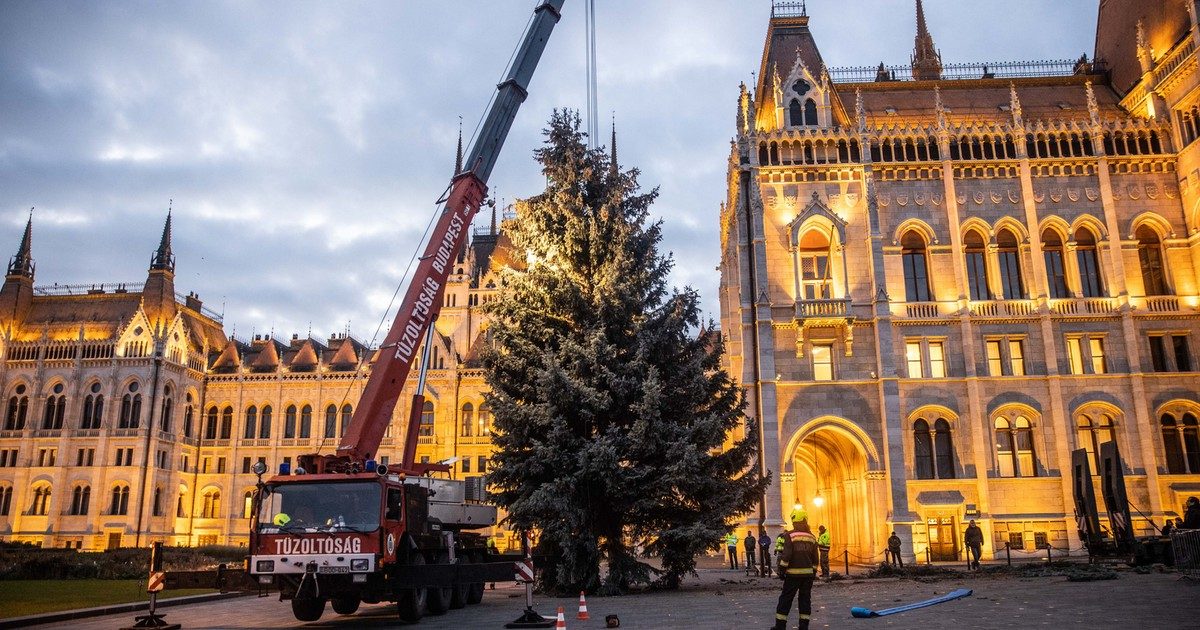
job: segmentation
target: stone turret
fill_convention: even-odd
[[[917,33],[915,39],[914,52],[912,58],[912,71],[914,80],[940,80],[942,76],[942,62],[940,53],[936,48],[932,37],[927,28],[923,7],[922,0],[916,0]]]
[[[11,330],[23,322],[29,311],[32,299],[35,266],[31,255],[32,211],[28,220],[17,252],[10,260],[5,281],[0,291],[0,325]]]
[[[169,210],[164,226],[159,245],[152,256],[147,279],[143,290],[142,305],[147,317],[155,329],[166,327],[174,317],[176,313],[174,282],[175,259],[171,249],[171,239],[172,215]]]

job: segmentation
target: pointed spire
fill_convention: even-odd
[[[912,71],[914,80],[941,80],[942,64],[940,54],[935,47],[933,39],[927,28],[922,0],[916,0],[916,9],[917,31],[912,59]]]
[[[739,97],[736,118],[736,126],[738,134],[747,133],[747,89],[744,82],[739,82]]]
[[[1136,24],[1136,55],[1143,73],[1147,73],[1151,71],[1153,67],[1153,51],[1148,41],[1143,20],[1139,18]]]
[[[459,119],[459,124],[457,145],[457,149],[454,174],[456,175],[462,172],[463,168],[463,145],[462,122],[462,117],[460,114]]]
[[[491,212],[491,217],[490,234],[494,237],[497,233],[497,203],[494,197],[490,200]]]
[[[617,146],[617,136],[615,126],[615,110],[612,114],[610,150],[611,150],[610,166],[611,174],[615,177],[619,172]]]
[[[1014,82],[1010,82],[1010,110],[1013,120],[1014,127],[1019,128],[1023,128],[1023,113],[1022,108]]]
[[[1090,80],[1085,83],[1085,90],[1090,121],[1093,126],[1099,126],[1101,122],[1100,112],[1098,103]]]
[[[32,278],[34,273],[34,266],[31,254],[32,224],[32,217],[33,209],[31,207],[23,235],[17,253],[10,260],[8,271],[9,276],[21,276]]]
[[[152,259],[150,270],[159,270],[174,271],[174,257],[171,249],[173,200],[170,200],[168,214],[165,222],[159,245]]]

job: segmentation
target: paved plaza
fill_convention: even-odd
[[[1064,577],[999,577],[968,574],[930,582],[905,579],[848,580],[817,585],[814,591],[814,628],[918,628],[926,630],[1026,628],[1127,627],[1142,630],[1200,628],[1200,581],[1182,580],[1178,574],[1120,572],[1117,580],[1069,583]],[[773,579],[745,577],[741,572],[703,568],[699,580],[691,579],[681,591],[589,599],[590,621],[576,621],[577,599],[535,598],[539,612],[550,613],[559,605],[567,611],[567,628],[604,628],[604,615],[619,614],[622,629],[689,628],[770,628],[779,583]],[[168,620],[190,628],[375,628],[399,626],[389,605],[364,606],[357,615],[342,618],[328,609],[321,621],[305,624],[295,622],[288,604],[274,598],[243,598],[164,609]],[[487,591],[482,604],[436,617],[426,617],[417,627],[424,629],[501,628],[522,610],[522,591],[509,583]],[[974,594],[968,598],[906,613],[875,619],[853,619],[848,612],[853,605],[880,609],[933,597],[957,588],[974,589]],[[69,622],[71,628],[111,630],[133,621],[129,614]],[[788,627],[795,627],[796,614],[793,608]]]

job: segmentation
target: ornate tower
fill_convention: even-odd
[[[916,10],[917,30],[913,55],[911,61],[913,77],[916,80],[940,80],[942,75],[942,62],[940,53],[935,47],[932,37],[927,28],[923,7],[922,0],[916,0]]]
[[[5,281],[0,291],[0,320],[6,328],[20,324],[28,313],[31,304],[35,267],[31,254],[32,212],[31,212],[17,252],[10,260]]]
[[[159,246],[152,256],[147,278],[143,291],[143,309],[154,327],[165,326],[175,317],[176,307],[174,291],[174,276],[175,260],[171,248],[171,236],[172,216],[169,210],[164,226]]]

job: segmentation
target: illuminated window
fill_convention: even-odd
[[[1042,246],[1049,284],[1050,297],[1054,299],[1062,299],[1071,297],[1067,284],[1064,263],[1064,250],[1062,238],[1054,229],[1046,229],[1042,234]]]
[[[1163,414],[1160,419],[1168,474],[1200,474],[1200,428],[1195,415],[1191,413],[1170,412]]]
[[[921,351],[921,345],[919,341],[910,341],[906,343],[906,359],[909,378],[923,378],[924,374],[923,371]]]
[[[249,519],[253,513],[253,491],[249,490],[244,492],[243,501],[242,519]]]
[[[1026,374],[1023,350],[1023,342],[1020,340],[1009,340],[1008,344],[1009,352],[1009,358],[1010,372],[1012,375],[1021,376]]]
[[[109,515],[126,515],[128,510],[129,486],[119,485],[112,488]]]
[[[1025,294],[1021,270],[1020,253],[1016,236],[1009,229],[1001,229],[997,235],[997,251],[1000,274],[1002,293],[1004,299],[1025,299]]]
[[[471,437],[473,433],[474,413],[474,408],[471,402],[467,402],[462,407],[460,414],[461,436],[466,437]]]
[[[35,486],[33,493],[33,500],[29,512],[32,515],[43,516],[48,514],[51,495],[51,487],[47,484]]]
[[[976,230],[969,230],[966,235],[964,241],[965,260],[967,269],[970,299],[974,301],[990,300],[992,297],[988,282],[988,274],[986,260],[986,247],[984,237]]]
[[[435,429],[434,425],[435,419],[434,410],[434,406],[432,402],[426,401],[422,407],[422,411],[419,428],[419,436],[426,437],[431,437],[435,435]]]
[[[1087,451],[1092,468],[1092,474],[1098,474],[1100,469],[1099,451],[1100,445],[1113,440],[1113,419],[1106,414],[1095,412],[1086,412],[1080,414],[1076,419],[1078,445]]]
[[[905,282],[906,302],[926,302],[931,300],[931,294],[928,277],[925,240],[914,230],[908,230],[902,237],[901,244],[903,249],[902,257]]]
[[[935,378],[944,378],[946,375],[946,370],[944,348],[943,342],[929,342],[928,347],[929,351],[930,377]]]
[[[1013,417],[1000,417],[995,420],[995,437],[998,475],[1002,477],[1031,477],[1037,474],[1031,422],[1025,416],[1019,415]]]
[[[986,349],[989,371],[990,376],[999,376],[1003,374],[1003,362],[1001,354],[1001,344],[1000,340],[988,340],[985,345]]]
[[[1080,288],[1084,297],[1101,297],[1105,294],[1097,254],[1096,238],[1090,230],[1080,227],[1075,233],[1076,249],[1076,255],[1080,279]]]
[[[253,406],[248,407],[245,413],[245,420],[243,437],[248,440],[255,439],[257,435],[257,407],[252,405]]]
[[[1107,369],[1103,344],[1103,340],[1098,337],[1089,337],[1089,348],[1092,370],[1093,374],[1102,374],[1106,373]]]
[[[219,518],[221,514],[220,508],[221,496],[218,490],[213,489],[205,492],[203,499],[201,510],[200,518]]]
[[[833,345],[826,343],[819,344],[815,343],[812,347],[813,378],[817,381],[832,381],[834,378],[833,359]]]
[[[1143,282],[1143,293],[1148,296],[1164,295],[1169,293],[1165,277],[1161,242],[1157,233],[1144,223],[1136,231],[1135,235],[1138,240],[1138,254]]]

